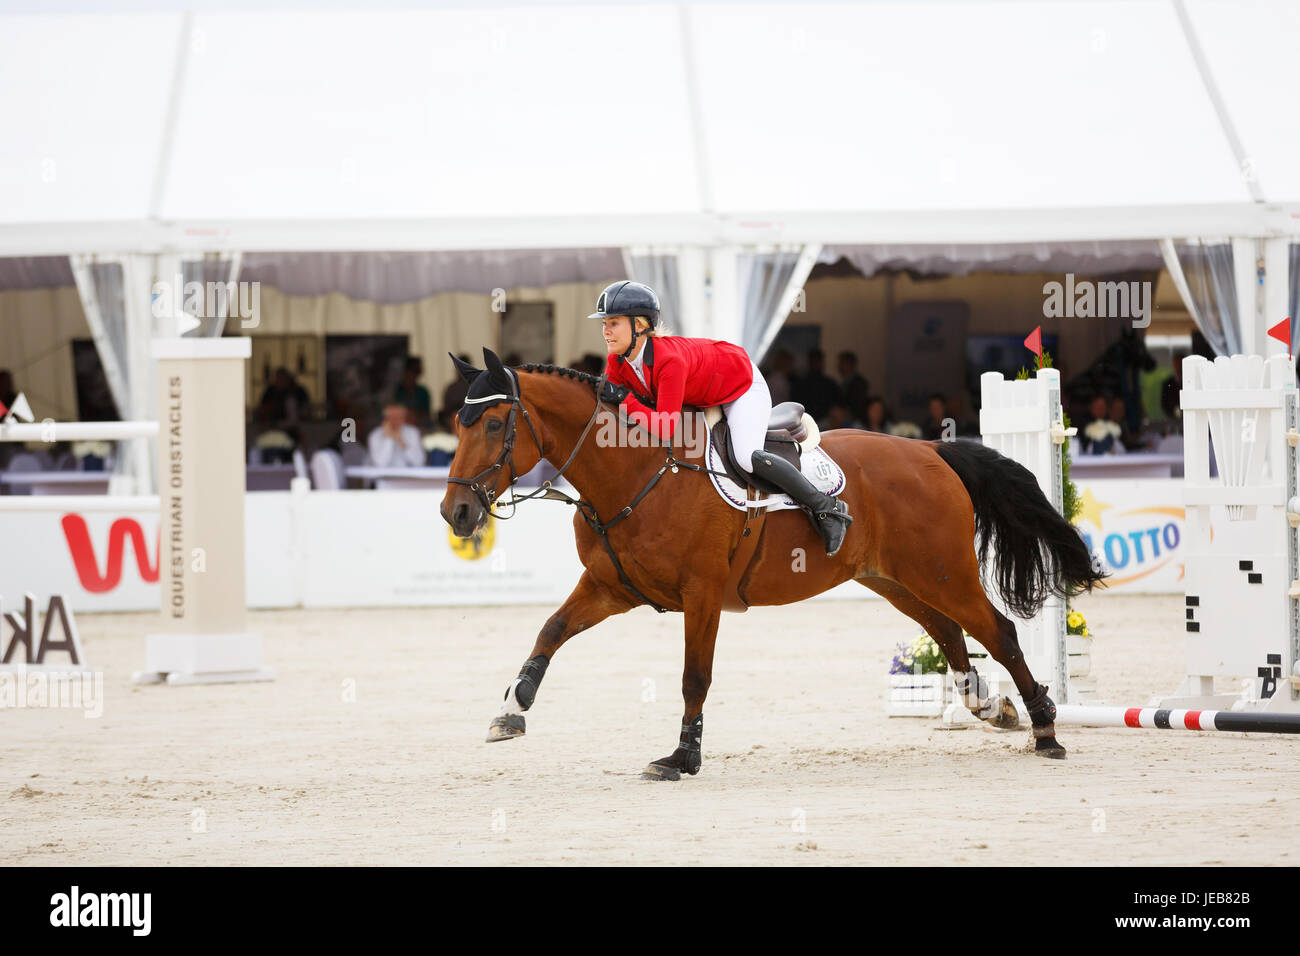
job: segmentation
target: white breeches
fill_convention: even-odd
[[[753,383],[747,391],[734,401],[721,406],[731,432],[731,440],[737,464],[747,472],[752,472],[752,453],[763,449],[772,407],[771,396],[765,380],[755,363],[751,362],[753,373]]]

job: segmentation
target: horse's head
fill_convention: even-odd
[[[439,511],[458,537],[468,537],[486,522],[492,503],[520,476],[531,470],[540,461],[539,435],[523,411],[518,374],[505,366],[493,351],[483,348],[486,369],[481,370],[452,356],[458,372],[470,386],[457,420],[459,441],[450,468],[449,484]]]

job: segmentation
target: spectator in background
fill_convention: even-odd
[[[1147,441],[1139,434],[1130,430],[1128,426],[1128,418],[1126,405],[1122,397],[1117,396],[1111,400],[1108,410],[1108,419],[1121,429],[1118,440],[1126,451],[1139,450]]]
[[[960,437],[980,437],[978,421],[967,417],[961,395],[957,395],[948,401],[947,406],[949,417],[953,418],[956,424],[956,435]]]
[[[298,383],[286,367],[276,368],[272,381],[264,391],[258,406],[258,419],[263,422],[282,426],[296,424],[305,417],[309,409],[309,397],[302,385]]]
[[[445,389],[443,394],[440,414],[449,417],[458,412],[463,405],[470,385],[457,373],[449,385]],[[461,354],[457,357],[463,362],[471,364],[468,355]]]
[[[828,413],[825,426],[826,430],[845,428],[861,429],[865,427],[862,421],[857,418],[847,406],[839,404],[834,404]]]
[[[401,381],[394,392],[393,401],[407,409],[409,423],[421,429],[427,427],[431,418],[431,396],[427,389],[418,382],[423,373],[422,359],[410,355],[406,360]]]
[[[868,381],[858,371],[858,362],[856,354],[850,351],[842,351],[838,358],[839,386],[843,402],[853,419],[865,420],[867,402],[870,394]]]
[[[1089,421],[1080,431],[1084,453],[1091,455],[1121,453],[1125,450],[1120,438],[1123,427],[1111,421],[1109,416],[1111,403],[1109,397],[1104,393],[1095,393],[1089,403]]]
[[[940,393],[934,393],[929,396],[927,419],[922,428],[922,435],[925,440],[934,441],[945,439],[945,426],[949,417],[945,397]],[[955,422],[952,435],[955,436]]]
[[[382,424],[372,431],[368,439],[368,448],[372,464],[378,467],[416,467],[424,464],[426,458],[419,429],[407,423],[407,407],[395,402],[391,402],[385,406]]]
[[[0,371],[0,401],[4,406],[6,410],[11,410],[13,403],[17,396],[11,372],[6,369]],[[9,461],[15,453],[15,447],[17,443],[9,442],[0,442],[0,470],[7,467]],[[0,413],[0,420],[6,417],[7,413]]]
[[[1182,364],[1187,355],[1183,352],[1178,352],[1173,356],[1172,375],[1162,383],[1160,399],[1161,408],[1166,418],[1173,422],[1177,423],[1177,427],[1181,430],[1181,415],[1180,392],[1183,387],[1183,377]]]
[[[833,404],[842,403],[837,385],[824,371],[824,352],[819,349],[813,349],[808,354],[808,372],[793,383],[793,400],[800,403],[820,426]]]
[[[867,415],[865,423],[865,430],[882,433],[888,433],[893,423],[889,415],[882,398],[878,395],[868,399],[867,406]]]
[[[786,402],[791,400],[793,391],[792,373],[793,357],[787,349],[779,349],[773,354],[769,369],[764,374],[769,390],[773,406]]]

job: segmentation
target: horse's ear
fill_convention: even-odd
[[[477,376],[481,370],[466,362],[449,352],[448,353],[461,377],[467,382],[472,382]]]
[[[510,377],[499,357],[490,349],[483,347],[483,352],[486,368],[489,375],[489,380],[500,385],[505,391],[510,392]]]

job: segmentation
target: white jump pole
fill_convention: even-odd
[[[1071,726],[1260,733],[1300,734],[1300,714],[1280,712],[1205,710],[1147,707],[1143,708],[1129,708],[1114,706],[1080,706],[1062,705],[1057,708],[1056,724]]]
[[[104,441],[143,438],[157,438],[159,425],[153,421],[49,422],[0,424],[0,441],[26,442],[33,441],[49,443],[75,441]]]
[[[261,636],[246,630],[244,510],[245,474],[243,399],[245,386],[244,366],[252,351],[248,338],[178,338],[153,341],[153,356],[158,362],[157,484],[160,513],[159,581],[161,594],[160,630],[146,637],[146,669],[133,675],[138,683],[186,684],[270,680],[275,673],[262,666]]]

